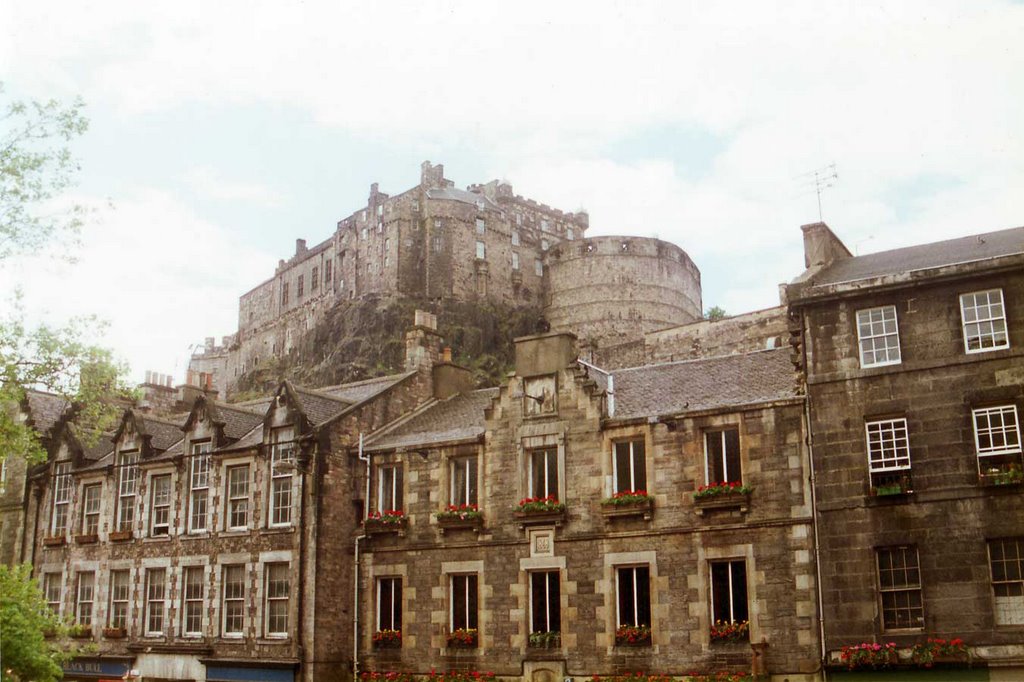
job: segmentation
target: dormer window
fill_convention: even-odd
[[[51,520],[51,536],[63,536],[67,533],[72,489],[71,462],[62,462],[56,464],[54,468],[53,489],[53,506]]]
[[[271,460],[270,464],[271,474],[269,520],[270,526],[286,526],[291,524],[292,516],[292,479],[294,468],[294,430],[290,427],[273,429],[271,436]]]
[[[117,510],[117,532],[132,532],[134,523],[135,503],[135,497],[137,489],[139,451],[119,452],[118,461],[118,487]]]
[[[204,532],[208,530],[210,453],[211,447],[210,441],[191,443],[189,506],[189,533]]]

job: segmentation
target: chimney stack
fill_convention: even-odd
[[[307,244],[305,239],[297,238],[296,241],[296,248],[295,255],[298,256],[306,252],[307,250]]]

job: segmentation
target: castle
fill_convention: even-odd
[[[452,300],[520,305],[541,305],[552,329],[574,332],[583,342],[603,347],[637,340],[641,334],[698,320],[702,317],[700,271],[683,249],[667,242],[644,237],[585,237],[590,222],[586,212],[565,212],[515,194],[511,185],[497,180],[460,189],[444,176],[444,166],[422,163],[420,184],[393,197],[379,190],[377,183],[371,184],[366,206],[338,221],[334,234],[311,248],[304,239],[297,239],[294,256],[279,262],[273,276],[240,296],[237,332],[216,346],[212,337],[192,358],[190,383],[207,383],[224,397],[239,377],[271,358],[287,355],[303,335],[321,321],[326,310],[339,302],[364,297],[403,297],[424,301]]]

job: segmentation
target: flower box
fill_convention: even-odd
[[[710,631],[710,640],[712,644],[721,643],[732,643],[745,642],[749,640],[749,621],[730,622],[724,621],[718,621],[712,624]]]
[[[68,631],[68,636],[75,639],[87,639],[92,638],[93,633],[92,631],[92,627],[87,625],[72,625]]]
[[[117,542],[131,540],[133,537],[133,531],[129,530],[122,531],[111,531],[109,534],[109,541],[113,542]]]
[[[1010,486],[1015,487],[1024,484],[1024,472],[1016,468],[1012,468],[1004,471],[997,470],[981,473],[979,477],[979,484],[984,487],[995,487]]]
[[[470,505],[451,505],[444,511],[434,514],[442,533],[447,530],[460,529],[472,529],[479,532],[483,525],[483,516],[476,504]]]
[[[52,536],[48,537],[44,537],[43,542],[44,547],[57,547],[62,546],[66,544],[66,540],[65,536]]]
[[[98,542],[98,534],[93,533],[91,534],[80,534],[75,536],[75,543],[80,545],[89,544],[93,544]]]
[[[385,630],[376,631],[373,635],[373,646],[377,649],[396,649],[402,647],[402,635],[400,630]]]
[[[913,492],[908,485],[897,483],[886,485],[875,486],[870,488],[870,495],[873,497],[891,497],[910,494]]]
[[[622,647],[646,647],[651,646],[652,642],[651,629],[647,626],[642,626],[620,625],[617,629],[615,635],[615,645]]]
[[[123,627],[105,627],[103,630],[103,637],[109,639],[124,639],[127,635],[127,630]]]
[[[929,637],[926,642],[917,644],[912,647],[910,654],[910,658],[913,663],[924,668],[930,668],[937,664],[954,664],[967,662],[969,658],[969,650],[962,639],[956,638],[949,640]]]
[[[895,643],[880,644],[880,643],[865,642],[860,644],[842,647],[839,658],[841,666],[849,670],[880,669],[890,668],[898,662],[898,653]]]
[[[700,486],[693,494],[694,507],[697,514],[702,516],[707,510],[728,509],[737,509],[742,513],[748,512],[750,496],[753,491],[752,487],[745,485],[738,481],[732,482],[718,482]]]
[[[556,649],[561,648],[561,641],[560,632],[556,631],[550,632],[536,632],[530,633],[528,640],[528,647],[532,649]]]
[[[653,514],[654,502],[654,497],[642,491],[625,491],[617,493],[610,498],[601,501],[601,513],[608,520],[624,517],[641,516],[646,520],[650,520]]]
[[[448,648],[461,649],[473,649],[478,647],[478,631],[475,629],[457,629],[447,634],[446,644]]]
[[[552,496],[546,498],[525,498],[520,501],[514,513],[514,517],[518,520],[520,527],[543,524],[548,525],[560,525],[564,522],[566,513],[565,505]]]
[[[400,536],[404,536],[407,528],[408,523],[407,519],[401,511],[391,511],[382,513],[375,512],[363,522],[364,528],[364,532],[368,535],[375,535],[396,533]]]

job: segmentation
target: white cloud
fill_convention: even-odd
[[[256,183],[247,183],[225,178],[215,169],[209,166],[197,166],[189,169],[184,173],[182,178],[191,189],[200,197],[226,201],[239,201],[271,208],[280,207],[284,202],[283,196],[268,185]]]

